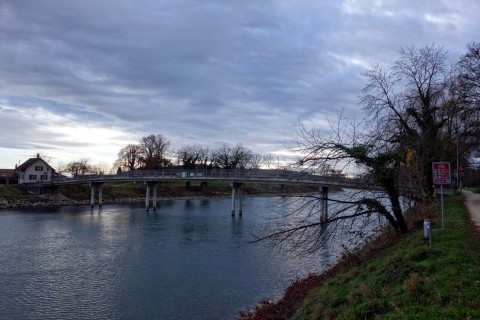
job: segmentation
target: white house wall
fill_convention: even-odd
[[[40,159],[36,161],[31,165],[27,168],[25,172],[20,172],[19,183],[37,182],[46,181],[52,181],[52,169],[46,162]],[[41,170],[39,170],[41,166]]]

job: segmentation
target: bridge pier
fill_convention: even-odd
[[[149,211],[150,207],[150,195],[152,192],[152,207],[155,212],[157,208],[157,195],[158,187],[160,183],[159,182],[151,181],[147,181],[145,182],[146,186],[146,200],[145,207],[146,211]]]
[[[53,186],[44,186],[43,188],[43,192],[46,196],[50,197],[59,193],[59,186],[55,186],[55,185]]]
[[[322,186],[320,189],[322,193],[321,200],[321,213],[320,220],[322,224],[328,220],[328,186]]]
[[[103,182],[90,182],[91,192],[91,197],[90,202],[91,208],[94,208],[95,204],[95,192],[97,188],[98,190],[98,195],[99,193],[98,199],[98,203],[100,208],[102,207],[103,197],[103,186],[106,184]]]
[[[239,211],[239,216],[242,216],[243,212],[242,211],[242,201],[241,188],[243,184],[244,183],[233,182],[231,183],[232,191],[232,208],[231,215],[234,216],[235,216],[236,208],[235,209],[236,197],[236,192],[238,197]]]

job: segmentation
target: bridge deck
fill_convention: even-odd
[[[198,181],[202,182],[217,181],[224,181],[242,183],[277,184],[296,185],[327,186],[332,186],[354,188],[365,187],[367,183],[365,180],[350,178],[340,175],[319,175],[296,171],[280,170],[263,170],[259,169],[243,170],[224,170],[220,169],[204,170],[189,170],[167,169],[154,171],[146,170],[137,170],[111,175],[79,175],[71,178],[65,176],[55,177],[52,181],[36,182],[44,186],[56,186],[86,184],[94,182],[139,182],[186,181]]]

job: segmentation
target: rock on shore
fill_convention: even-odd
[[[19,198],[0,198],[0,209],[8,209],[27,208],[46,207],[67,205],[71,205],[80,204],[78,201],[74,201],[62,196],[51,197],[39,196],[27,196]]]

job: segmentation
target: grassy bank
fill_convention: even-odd
[[[200,181],[193,181],[188,185],[184,182],[162,182],[158,188],[158,196],[167,198],[186,197],[202,197],[225,196],[230,196],[231,192],[231,187],[229,182],[221,181],[214,181],[210,182],[206,185],[202,185]],[[146,189],[145,183],[135,183],[131,182],[123,183],[112,183],[110,182],[105,184],[103,191],[103,199],[114,201],[117,199],[132,198],[144,198]],[[315,189],[304,187],[286,186],[283,191],[279,185],[244,184],[241,191],[244,195],[267,194],[282,194],[284,191],[289,193],[311,191]],[[65,186],[60,188],[59,192],[71,200],[84,201],[90,199],[90,189],[89,185],[74,185],[70,186]]]
[[[19,198],[24,196],[25,194],[15,185],[0,185],[0,197],[15,198]]]
[[[450,198],[445,202],[446,230],[441,230],[441,221],[439,215],[434,219],[433,236],[433,245],[431,250],[423,238],[423,229],[405,236],[401,240],[369,261],[350,266],[344,271],[328,279],[319,287],[313,290],[305,300],[295,319],[480,319],[480,250],[472,232],[467,215],[460,198]]]

